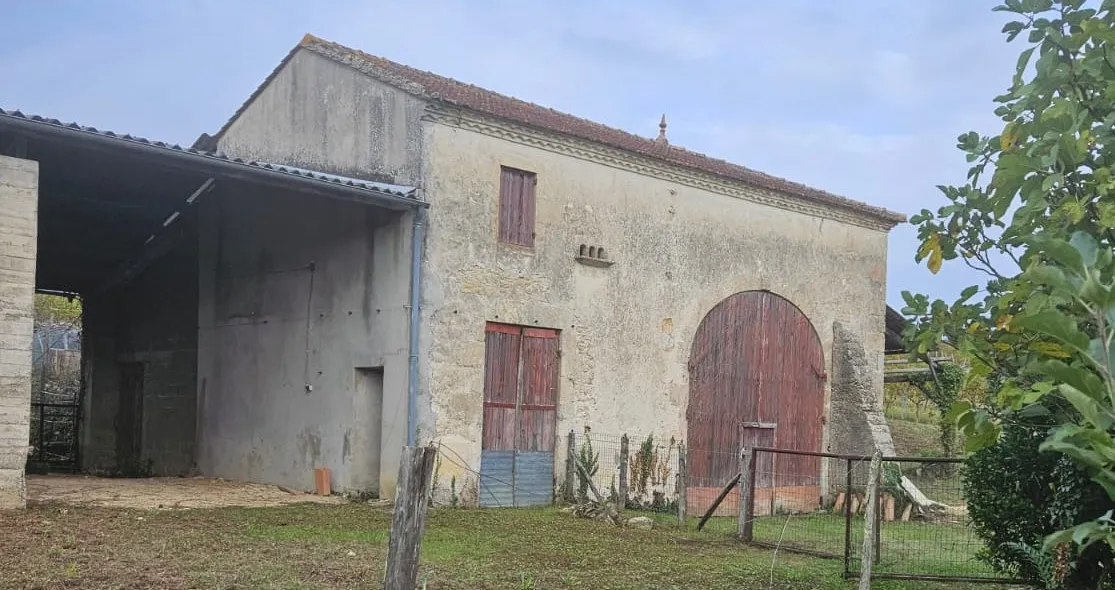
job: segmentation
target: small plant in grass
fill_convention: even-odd
[[[1045,590],[1059,590],[1065,587],[1065,581],[1069,574],[1075,567],[1075,561],[1070,558],[1070,547],[1066,544],[1062,544],[1053,550],[1048,550],[1040,545],[1030,545],[1023,543],[1006,543],[1003,547],[1003,551],[1016,553],[1018,561],[1027,564],[1034,573],[1029,581],[1036,587]]]
[[[527,572],[520,572],[520,590],[533,590],[537,587],[533,575]]]
[[[660,447],[656,446],[652,435],[648,435],[634,455],[629,465],[631,487],[626,503],[629,508],[660,510],[670,503],[665,500],[664,486],[668,483],[671,474],[670,461],[677,441],[671,438],[665,454],[660,454]]]

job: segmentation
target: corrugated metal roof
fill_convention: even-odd
[[[336,185],[397,197],[415,199],[418,190],[414,187],[404,186],[363,180],[266,162],[248,161],[231,157],[219,152],[210,152],[197,149],[115,132],[34,115],[27,115],[17,110],[7,110],[0,108],[0,126],[5,119],[26,122],[82,133],[90,134],[123,142],[128,142],[165,150],[181,154],[188,154],[243,166],[247,168],[276,172],[294,177],[314,180],[325,184]]]
[[[280,169],[295,174],[308,175],[319,179],[351,186],[356,185],[370,187],[381,191],[404,196],[414,194],[417,189],[411,186],[391,184],[345,176],[319,172],[291,166],[261,162],[256,162],[257,165],[270,169]]]

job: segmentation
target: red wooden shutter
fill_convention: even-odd
[[[484,402],[484,410],[482,440],[482,450],[513,450],[516,436],[516,410],[520,380],[519,371],[522,338],[519,328],[497,324],[488,324],[486,328]]]
[[[499,205],[499,241],[533,248],[534,242],[535,194],[536,174],[507,167],[501,167],[501,175]]]
[[[556,417],[557,391],[560,365],[559,361],[558,336],[556,330],[525,328],[523,332],[522,358],[523,362],[522,377],[524,387],[521,406],[519,431],[520,437],[518,449],[534,451],[553,451],[556,438]]]

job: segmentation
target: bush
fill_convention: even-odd
[[[1050,425],[1038,420],[1014,420],[1004,426],[1001,437],[997,443],[970,456],[963,469],[963,484],[969,514],[976,532],[987,544],[978,557],[1002,573],[1042,588],[1115,588],[1107,579],[1113,563],[1111,551],[1105,544],[1097,543],[1078,556],[1076,547],[1062,546],[1056,554],[1041,554],[1040,549],[1045,536],[1076,524],[1094,519],[1115,506],[1100,486],[1096,484],[1069,459],[1063,455],[1038,452],[1039,445],[1046,438]]]

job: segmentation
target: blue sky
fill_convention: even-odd
[[[997,132],[992,98],[1006,89],[1020,46],[1006,44],[999,32],[1005,18],[986,0],[859,0],[853,3],[818,0],[565,1],[439,0],[404,2],[339,0],[179,0],[175,2],[59,0],[44,3],[3,0],[0,23],[0,106],[167,141],[190,143],[202,132],[214,133],[305,32],[646,136],[656,135],[659,116],[667,113],[671,143],[907,214],[942,203],[934,185],[962,183],[967,167],[954,139],[964,131]],[[900,306],[903,289],[949,298],[981,276],[950,264],[935,277],[912,262],[917,245],[914,228],[905,224],[890,234],[887,302]]]

